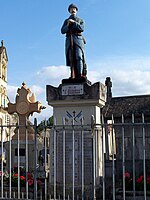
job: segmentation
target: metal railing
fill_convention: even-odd
[[[131,116],[125,117],[123,115],[115,119],[113,115],[111,119],[107,120],[102,118],[103,136],[106,140],[104,141],[109,141],[108,147],[103,152],[104,155],[103,160],[103,180],[102,178],[103,185],[103,189],[101,189],[101,195],[103,193],[99,199],[111,199],[115,200],[126,199],[131,199],[135,200],[138,199],[143,200],[150,199],[150,184],[149,180],[150,172],[149,168],[150,160],[149,152],[150,150],[149,142],[150,138],[150,125],[149,118],[144,116],[143,114],[140,116],[135,116],[133,113]],[[107,173],[110,169],[111,174]],[[108,140],[108,137],[112,139]]]
[[[112,116],[109,120],[101,116],[101,124],[96,124],[92,122],[91,125],[85,125],[82,118],[79,125],[73,121],[69,126],[63,118],[63,125],[58,125],[54,118],[54,125],[51,127],[44,123],[43,130],[39,135],[36,118],[33,125],[26,123],[26,130],[24,139],[22,139],[19,130],[19,125],[0,125],[1,141],[1,166],[0,182],[1,186],[0,199],[42,199],[46,200],[59,199],[83,199],[99,199],[106,200],[131,199],[135,200],[140,198],[145,200],[150,198],[149,194],[150,190],[150,153],[150,126],[149,119],[143,115],[137,117],[133,115],[127,118],[122,115],[119,119]],[[17,138],[14,140],[12,135],[16,129]],[[29,134],[34,134],[33,140],[29,139]],[[5,129],[7,129],[7,142],[6,140]],[[32,133],[28,130],[32,128]]]

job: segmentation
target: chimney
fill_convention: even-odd
[[[111,78],[110,77],[106,77],[105,86],[106,84],[107,89],[106,98],[106,102],[109,103],[112,97],[112,90],[111,92],[112,85]]]

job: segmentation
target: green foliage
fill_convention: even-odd
[[[38,132],[39,132],[43,131],[45,127],[49,127],[49,129],[52,125],[53,127],[53,116],[52,116],[47,120],[45,120],[41,121],[37,128]]]
[[[46,121],[48,122],[48,126],[53,126],[54,122],[53,116],[52,116]]]

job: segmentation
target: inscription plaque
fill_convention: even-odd
[[[62,95],[82,95],[83,93],[83,85],[78,85],[80,84],[76,85],[68,85],[62,86]]]

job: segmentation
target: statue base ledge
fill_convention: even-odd
[[[47,85],[46,88],[46,95],[49,106],[50,105],[54,103],[54,101],[61,101],[59,102],[66,101],[79,101],[80,99],[80,103],[82,99],[83,103],[85,101],[99,102],[100,101],[105,102],[105,93],[106,95],[105,85],[99,82],[97,82],[91,85],[87,83],[87,80],[83,79],[82,80],[80,79],[81,82],[80,82],[75,79],[71,80],[69,78],[69,81],[65,79],[61,81],[64,83],[62,84],[60,84],[59,87],[55,87],[51,85]]]
[[[93,84],[85,77],[79,77],[81,78],[76,78],[72,79],[74,78],[64,79],[62,80],[62,84],[73,84],[71,83],[75,84],[73,83],[77,84],[78,82],[78,84],[82,83],[86,83],[90,86]]]

